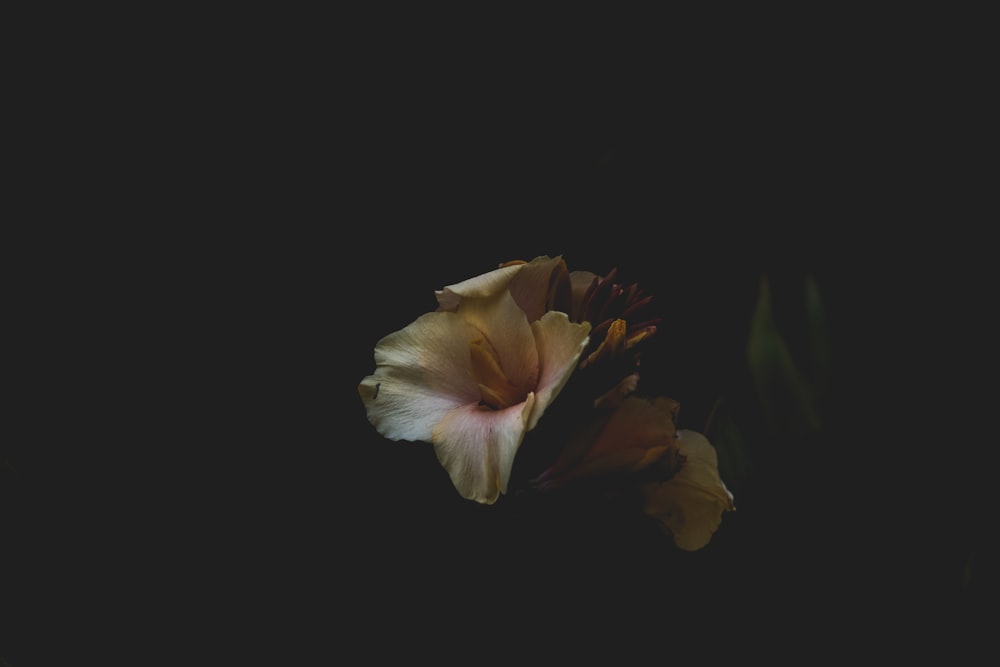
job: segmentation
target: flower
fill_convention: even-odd
[[[551,309],[558,304],[570,308],[570,281],[563,259],[542,257],[530,262],[513,263],[438,291],[439,310],[423,314],[405,328],[380,339],[375,348],[376,371],[363,379],[358,388],[370,422],[388,439],[432,442],[437,456],[458,492],[465,498],[492,505],[507,488],[514,459],[526,432],[532,430],[570,377],[589,342],[590,323],[571,321],[565,311]]]
[[[496,269],[435,291],[438,308],[379,340],[374,350],[376,369],[357,386],[371,424],[387,439],[432,442],[436,455],[461,497],[491,505],[509,491],[516,457],[524,442],[528,459],[514,483],[516,489],[547,493],[564,487],[589,488],[586,482],[602,481],[605,489],[637,499],[642,511],[668,530],[679,548],[694,551],[706,545],[720,524],[723,512],[734,509],[733,498],[719,476],[715,449],[700,432],[675,429],[679,404],[669,397],[637,397],[640,346],[656,332],[660,319],[640,316],[652,299],[633,284],[616,283],[616,269],[603,276],[586,271],[570,271],[562,257],[539,256],[530,261],[517,260],[500,264]]]
[[[668,397],[649,398],[628,396],[618,406],[575,431],[558,459],[531,483],[540,490],[547,491],[588,481],[627,477],[639,483],[643,512],[657,521],[672,534],[675,544],[683,550],[696,550],[705,546],[719,526],[724,512],[734,510],[733,497],[719,477],[716,450],[704,436],[696,431],[674,429],[680,405]]]
[[[671,399],[662,397],[651,400],[630,395],[613,409],[602,411],[589,423],[583,425],[571,435],[556,461],[531,482],[540,490],[550,490],[577,481],[620,474],[635,473],[647,468],[676,448],[674,419],[679,405]]]

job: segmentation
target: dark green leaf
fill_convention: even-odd
[[[759,296],[752,318],[746,352],[749,366],[765,416],[776,430],[787,428],[797,431],[818,431],[821,427],[821,420],[814,405],[812,389],[802,376],[794,361],[786,340],[778,330],[774,322],[770,285],[766,276],[761,276]]]

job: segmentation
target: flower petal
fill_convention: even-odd
[[[358,388],[370,421],[383,436],[393,440],[431,441],[433,426],[458,406],[478,403],[480,394],[471,372],[470,342],[480,335],[478,331],[454,313],[432,312],[423,315],[403,329],[388,335],[378,342],[375,349],[376,372],[364,378]]]
[[[526,429],[531,431],[536,425],[547,407],[557,396],[576,368],[579,359],[589,342],[590,323],[572,323],[564,312],[550,311],[531,324],[537,345],[540,367],[536,391],[537,399]]]
[[[572,304],[570,316],[573,321],[580,321],[582,316],[581,309],[584,297],[594,281],[600,279],[600,276],[592,272],[579,270],[570,272],[570,277],[572,297]]]
[[[702,434],[692,431],[678,431],[676,441],[680,453],[685,459],[680,471],[671,479],[643,486],[645,499],[644,512],[658,519],[670,530],[678,547],[690,551],[701,549],[707,544],[721,523],[723,512],[734,510],[733,497],[719,477],[715,449]]]
[[[677,402],[665,397],[650,399],[631,396],[622,401],[618,407],[588,427],[580,430],[571,437],[556,461],[536,479],[542,488],[550,488],[580,478],[603,474],[636,472],[653,464],[665,456],[674,447],[675,429],[671,407]]]
[[[554,309],[568,312],[570,305],[570,294],[569,275],[564,260],[560,257],[539,256],[521,267],[521,271],[510,281],[509,289],[516,302],[526,314],[530,323],[541,318],[547,310]]]
[[[535,401],[535,395],[529,393],[526,401],[502,410],[494,410],[473,405],[462,406],[448,413],[434,429],[433,438],[435,452],[440,463],[445,468],[458,492],[465,498],[485,504],[492,504],[506,491],[516,453],[526,432],[526,421]]]
[[[687,482],[703,488],[717,498],[720,502],[728,507],[732,505],[733,498],[731,493],[726,488],[718,472],[718,460],[717,453],[714,447],[703,434],[690,430],[685,429],[677,432],[675,441],[681,454],[685,459],[685,463],[675,478],[681,478]]]
[[[435,292],[439,305],[438,310],[454,312],[463,298],[487,298],[505,290],[513,279],[525,265],[517,264],[502,267],[469,279],[445,287]]]
[[[672,408],[676,403],[673,399],[662,397],[650,398],[631,396],[624,400],[619,408],[614,413],[609,423],[589,452],[589,456],[596,457],[624,448],[646,448],[665,444],[669,445],[674,442],[676,430]]]
[[[509,291],[505,290],[488,298],[465,298],[455,313],[485,336],[496,351],[503,373],[511,383],[526,393],[534,389],[539,378],[539,353],[533,333],[524,312],[516,304]]]

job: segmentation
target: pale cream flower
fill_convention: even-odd
[[[430,442],[458,492],[465,498],[491,505],[506,491],[515,456],[527,431],[531,431],[571,376],[589,342],[590,323],[573,323],[566,312],[552,307],[570,308],[570,284],[563,260],[544,257],[525,263],[514,263],[438,291],[439,310],[422,315],[405,328],[381,339],[375,347],[375,372],[363,379],[358,388],[370,422],[388,439]]]

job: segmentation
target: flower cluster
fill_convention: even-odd
[[[570,271],[563,257],[540,256],[530,261],[507,261],[494,270],[435,291],[438,308],[379,340],[374,350],[375,372],[362,380],[358,390],[372,425],[387,439],[429,442],[461,497],[492,505],[516,483],[533,492],[546,493],[605,481],[626,482],[639,491],[642,510],[669,531],[680,548],[693,551],[707,544],[726,511],[733,510],[733,498],[719,476],[715,449],[700,432],[676,429],[678,403],[667,397],[642,397],[637,393],[641,345],[655,334],[659,319],[645,316],[652,298],[635,285],[618,284],[615,270],[603,276],[586,271]],[[521,445],[530,450],[532,474],[511,482]]]

